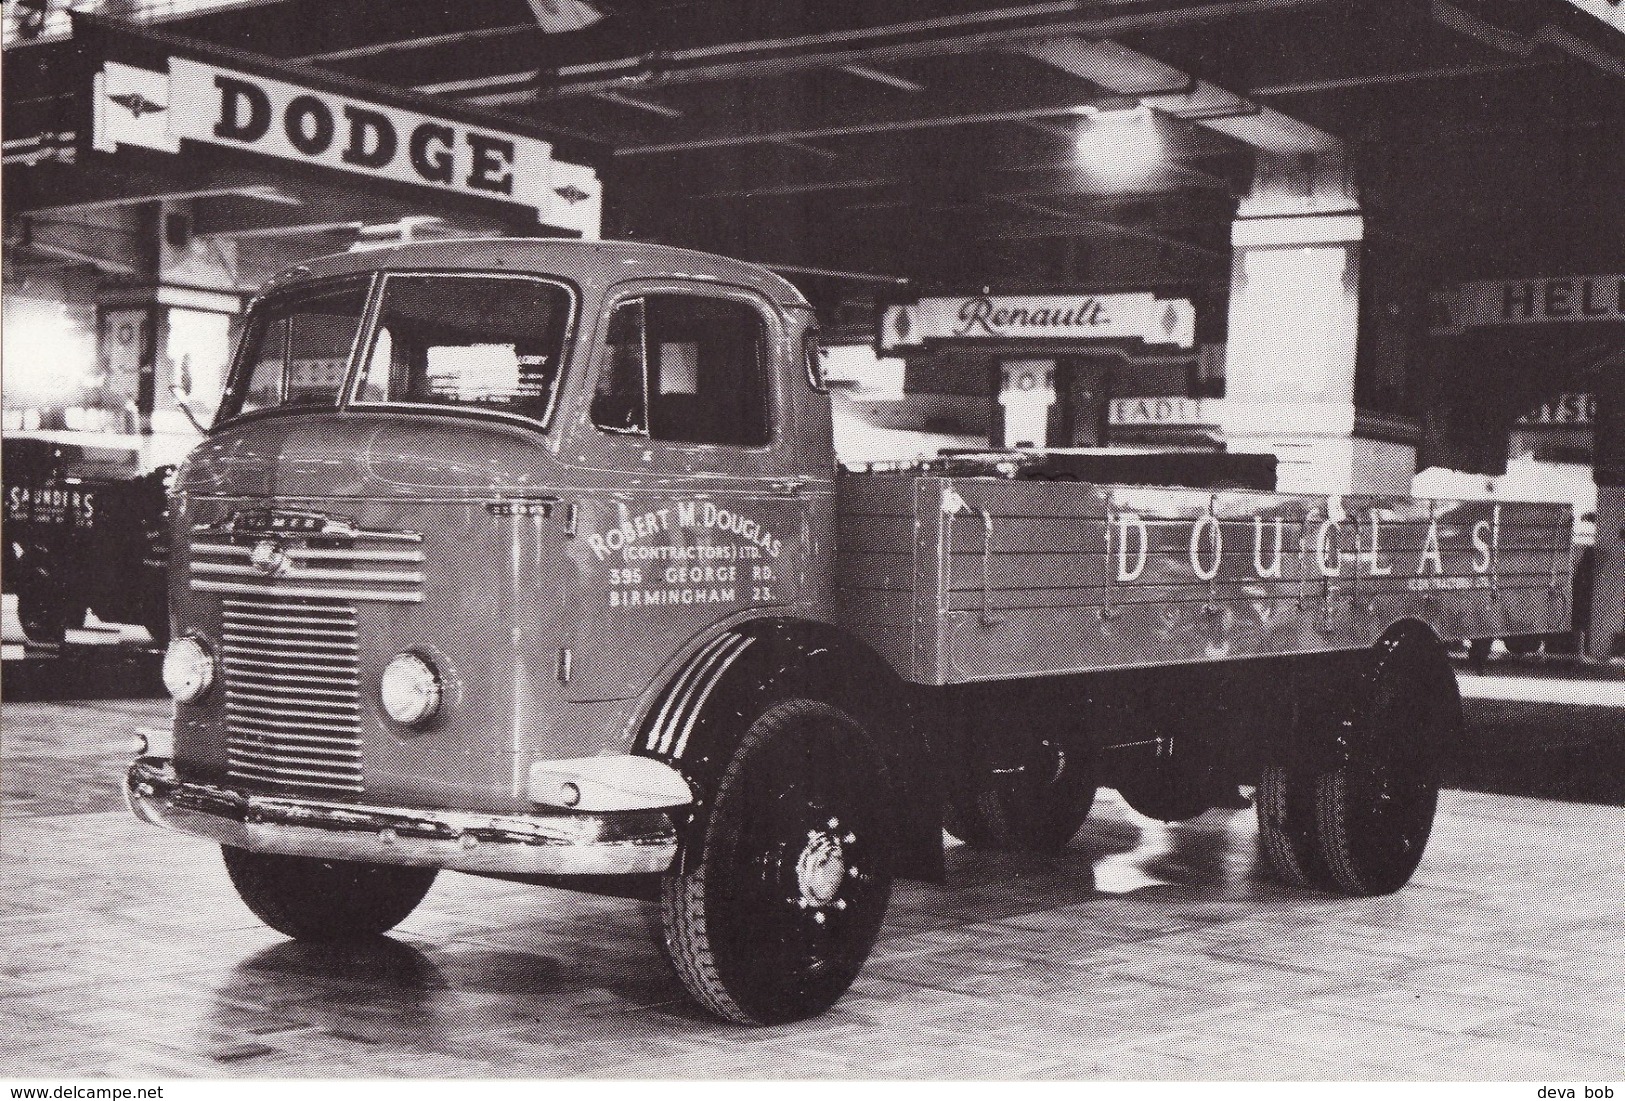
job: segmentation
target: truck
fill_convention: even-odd
[[[6,438],[4,460],[5,591],[16,593],[18,618],[26,639],[39,647],[60,646],[69,630],[82,628],[89,610],[105,621],[135,623],[145,628],[158,648],[168,643],[166,482],[175,468],[161,467],[142,475],[124,466],[87,457],[84,448],[41,438]]]
[[[648,243],[500,239],[416,244],[316,260],[274,279],[251,304],[218,418],[172,485],[169,587],[174,633],[163,663],[174,725],[150,733],[124,784],[137,817],[220,844],[229,881],[256,916],[287,937],[324,940],[379,936],[409,916],[442,870],[642,898],[658,908],[658,941],[686,991],[716,1016],[750,1026],[816,1016],[841,998],[870,954],[897,878],[944,879],[944,826],[969,846],[1051,852],[1068,845],[1104,785],[1151,818],[1183,822],[1254,789],[1263,863],[1293,887],[1358,896],[1397,891],[1419,866],[1463,715],[1446,642],[1561,630],[1570,615],[1570,516],[1562,507],[1104,482],[1044,475],[1042,456],[842,470],[836,463],[814,311],[792,285],[762,267]]]

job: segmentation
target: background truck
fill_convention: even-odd
[[[686,988],[713,1013],[746,1024],[821,1013],[853,982],[879,930],[894,877],[943,877],[942,825],[973,846],[1056,850],[1075,834],[1102,784],[1153,818],[1185,820],[1255,784],[1262,852],[1276,875],[1299,887],[1362,895],[1399,889],[1420,861],[1462,710],[1442,640],[1562,630],[1570,613],[1570,515],[1558,507],[1103,484],[1072,458],[1054,481],[1043,457],[957,457],[913,470],[838,471],[811,309],[792,286],[758,267],[644,244],[498,240],[413,245],[316,261],[274,282],[251,307],[218,422],[176,476],[169,583],[176,632],[164,664],[177,715],[127,773],[130,805],[140,817],[220,842],[231,881],[253,912],[290,937],[329,939],[381,934],[411,913],[442,869],[658,899],[662,947]]]
[[[168,532],[165,483],[175,468],[163,467],[145,474],[85,456],[83,447],[27,437],[5,439],[3,499],[5,542],[4,589],[17,595],[19,621],[29,642],[60,645],[68,630],[82,627],[88,610],[104,621],[141,624],[160,648],[167,643],[169,626],[165,570]]]

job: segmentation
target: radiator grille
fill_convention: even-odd
[[[362,791],[361,742],[356,613],[352,605],[336,601],[253,599],[225,599],[223,605],[221,645],[229,775],[249,785],[314,792],[355,793]]]
[[[191,543],[190,589],[197,591],[237,595],[268,595],[381,602],[421,603],[423,553],[415,533],[379,532],[349,529],[341,539],[324,536],[286,539],[258,539],[226,529],[196,528]],[[258,545],[272,547],[281,560],[269,571],[253,563]]]

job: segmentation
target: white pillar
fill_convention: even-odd
[[[1221,427],[1232,451],[1276,453],[1280,461],[1278,485],[1285,492],[1408,492],[1415,462],[1415,447],[1356,435],[1355,380],[1358,356],[1362,259],[1366,229],[1356,189],[1340,155],[1284,157],[1260,154],[1252,193],[1241,202],[1232,230],[1233,259],[1226,361],[1226,397]]]

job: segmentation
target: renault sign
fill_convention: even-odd
[[[1137,339],[1148,344],[1193,347],[1195,334],[1195,313],[1191,302],[1183,299],[1160,299],[1150,293],[996,296],[976,295],[959,298],[926,298],[916,303],[889,307],[882,319],[880,345],[887,349],[942,340],[1076,340]]]

